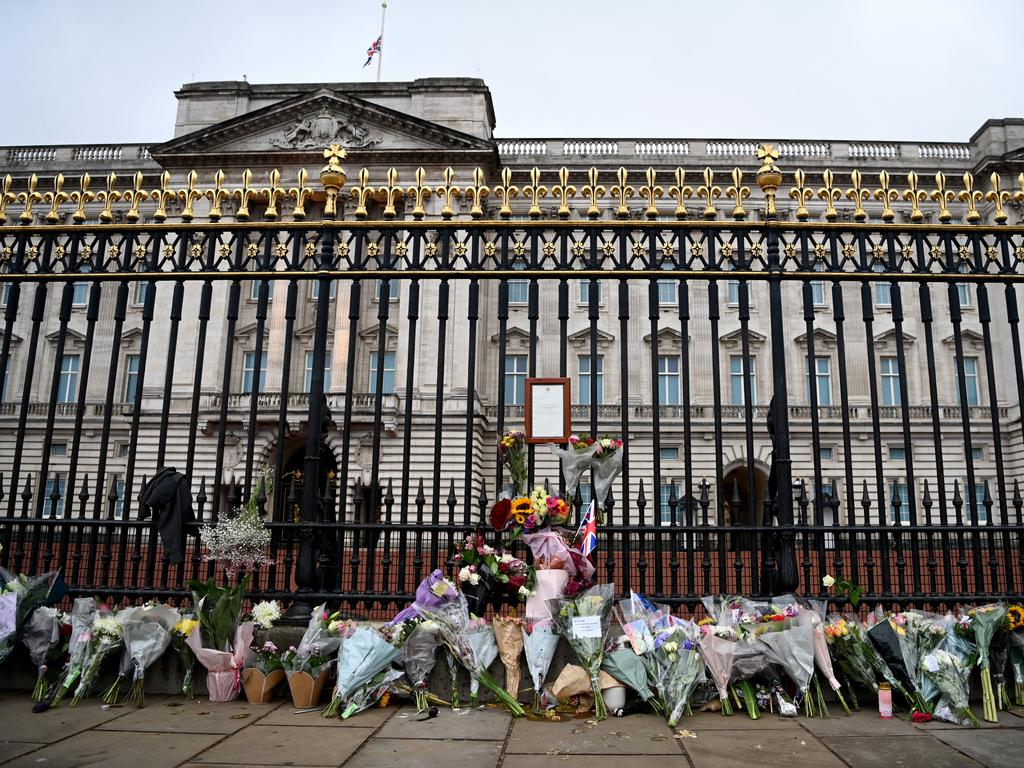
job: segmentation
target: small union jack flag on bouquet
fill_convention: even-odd
[[[581,539],[580,550],[585,557],[589,556],[591,552],[595,550],[597,545],[596,523],[595,502],[592,500],[582,520],[576,536],[577,540]]]
[[[364,65],[364,68],[372,62],[374,54],[380,54],[382,47],[382,36],[379,36],[367,50],[367,55],[368,57]]]

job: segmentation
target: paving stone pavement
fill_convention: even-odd
[[[301,768],[439,768],[452,765],[485,768],[549,768],[587,761],[589,767],[627,765],[631,768],[750,768],[763,765],[814,768],[1019,768],[1024,750],[1024,708],[1000,713],[1000,722],[977,730],[940,723],[916,725],[897,719],[882,721],[869,711],[846,717],[840,711],[830,719],[782,719],[768,713],[753,722],[741,713],[729,718],[713,713],[699,713],[683,720],[675,731],[655,715],[635,715],[598,722],[584,718],[555,722],[510,718],[502,709],[441,710],[436,719],[424,720],[408,707],[369,710],[346,721],[322,719],[318,711],[297,713],[288,701],[269,704],[190,702],[175,696],[153,696],[141,710],[128,706],[103,707],[96,699],[35,715],[26,694],[0,692],[0,767],[71,768],[96,765],[111,768],[222,768],[285,766]]]

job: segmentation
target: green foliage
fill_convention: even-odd
[[[236,587],[219,587],[211,578],[208,582],[194,581],[189,583],[196,614],[200,622],[200,629],[205,646],[213,649],[229,651],[233,642],[235,633],[241,618],[245,593],[252,577],[248,573]]]

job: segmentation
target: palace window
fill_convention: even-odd
[[[660,405],[680,405],[680,357],[659,355],[658,360],[658,389]]]
[[[313,355],[312,351],[305,352],[304,381],[304,392],[309,393],[312,389]],[[324,384],[323,388],[325,392],[329,391],[331,384],[331,353],[327,351],[325,355],[324,380]]]
[[[592,370],[590,355],[581,355],[578,359],[579,371],[578,375],[579,403],[585,405],[590,405],[591,389],[591,376],[596,377],[596,405],[601,405],[603,401],[603,356],[599,355],[595,357],[596,363]]]
[[[882,394],[882,406],[901,406],[900,381],[900,373],[899,361],[897,357],[885,356],[880,359]]]
[[[507,355],[505,359],[505,368],[504,375],[505,391],[504,395],[505,405],[523,405],[525,401],[525,385],[528,359],[526,355]]]
[[[730,401],[732,405],[745,405],[743,370],[743,356],[734,354],[730,359]],[[751,405],[757,405],[756,368],[756,358],[748,356],[747,361],[751,395]]]
[[[72,403],[76,400],[79,374],[80,356],[75,354],[62,355],[58,382],[57,403]]]
[[[386,352],[383,356],[383,381],[381,390],[381,394],[394,394],[395,388],[395,384],[396,356],[394,352]],[[369,393],[376,394],[377,371],[378,357],[377,352],[370,353],[370,372]]]
[[[130,354],[125,356],[125,371],[123,401],[125,403],[134,403],[138,389],[139,373],[140,355],[134,354]]]
[[[257,355],[255,351],[245,352],[243,359],[243,367],[242,390],[242,394],[250,394],[253,392],[254,380],[256,380],[257,387],[256,391],[260,393],[264,392],[266,380],[267,358],[266,350],[260,353],[257,367]],[[258,367],[258,380],[255,379]]]

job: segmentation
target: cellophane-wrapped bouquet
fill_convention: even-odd
[[[827,708],[821,709],[823,702],[819,695],[816,708],[814,698],[809,692],[814,673],[814,656],[813,625],[811,615],[797,610],[792,614],[787,606],[784,613],[766,616],[753,632],[758,640],[767,650],[768,658],[781,667],[796,686],[798,698],[803,702],[805,715],[810,716],[817,714],[827,717]]]
[[[66,639],[61,627],[68,627],[68,618],[58,609],[46,606],[39,606],[28,618],[23,627],[21,640],[27,649],[30,657],[37,670],[37,681],[32,696],[33,700],[40,701],[45,698],[47,690],[47,673],[50,665],[62,657]]]
[[[650,653],[650,663],[663,710],[670,727],[675,727],[683,714],[690,712],[689,702],[692,693],[697,684],[705,680],[705,665],[698,648],[696,628],[683,625],[677,625],[663,630],[655,637],[654,648]]]
[[[88,643],[80,678],[70,705],[74,707],[91,692],[103,663],[107,656],[123,645],[123,626],[120,614],[116,615],[109,609],[101,605],[95,614],[88,635]]]
[[[969,610],[968,615],[971,619],[970,626],[977,649],[977,665],[980,669],[983,699],[983,718],[989,722],[998,722],[996,699],[992,681],[990,648],[994,635],[1004,624],[1006,613],[1006,606],[1002,603],[992,603]]]
[[[132,682],[130,695],[136,706],[141,707],[145,705],[145,672],[168,648],[171,642],[173,629],[180,619],[179,612],[167,605],[151,605],[129,610],[122,621],[125,652],[130,661]]]
[[[513,698],[518,699],[519,684],[521,677],[521,668],[520,659],[524,646],[521,619],[513,614],[505,616],[495,616],[492,623],[492,627],[499,655],[505,668],[505,691]]]
[[[565,637],[590,676],[595,700],[595,715],[598,720],[607,719],[607,709],[601,692],[600,673],[604,650],[604,644],[610,621],[614,596],[614,584],[598,584],[575,598],[562,597],[549,601],[549,609],[560,634]]]
[[[90,643],[92,621],[98,610],[98,605],[93,597],[81,597],[74,600],[70,619],[71,627],[68,650],[69,657],[56,688],[50,705],[55,707],[78,681],[82,673]]]
[[[362,689],[379,674],[387,669],[400,651],[375,629],[357,627],[342,640],[338,654],[338,670],[337,681],[331,701],[321,714],[326,718],[340,716],[344,719],[356,713],[363,704],[366,693]]]
[[[929,712],[929,706],[917,689],[915,672],[917,667],[917,656],[912,636],[906,631],[906,620],[900,612],[889,616],[877,609],[869,619],[869,623],[865,633],[871,644],[877,652],[877,656],[891,673],[892,677],[900,682],[900,692],[911,706],[912,711]]]
[[[931,651],[923,657],[920,666],[924,674],[936,690],[937,700],[931,710],[935,718],[945,720],[959,724],[978,724],[977,719],[970,710],[969,701],[969,678],[971,669],[976,656],[976,649],[973,643],[956,632],[951,623],[941,642]]]
[[[342,640],[337,631],[339,624],[332,628],[332,616],[326,609],[326,603],[313,609],[306,629],[299,643],[295,648],[294,654],[290,654],[285,666],[286,674],[293,674],[304,670],[315,679],[324,666],[330,663],[331,658],[338,649]]]
[[[824,621],[818,610],[801,608],[801,614],[806,613],[811,621],[814,664],[832,690],[846,714],[850,716],[851,712],[841,692],[841,685],[835,673],[831,657],[829,653],[827,639],[824,629]],[[827,713],[827,707],[823,711]]]
[[[437,651],[442,644],[440,629],[437,623],[429,620],[419,622],[410,632],[405,644],[405,669],[415,696],[415,701],[418,712],[426,711],[427,707],[426,695],[429,687],[429,678],[436,664]]]
[[[711,675],[718,692],[722,714],[727,717],[733,714],[728,688],[731,677],[734,658],[736,651],[738,637],[736,631],[731,627],[709,623],[701,625],[702,635],[697,645],[708,671]]]
[[[467,640],[472,648],[477,659],[484,669],[488,669],[498,656],[498,648],[496,643],[494,631],[490,623],[485,618],[472,617],[467,627]],[[478,699],[480,681],[476,674],[470,673],[470,706],[477,707]],[[530,656],[528,650],[527,659],[529,663]],[[450,661],[455,661],[452,654]],[[524,648],[526,639],[524,635]]]
[[[4,661],[13,649],[18,635],[29,615],[38,607],[47,603],[59,577],[59,571],[54,571],[31,577],[24,574],[15,574],[0,567],[0,664]]]
[[[655,710],[660,711],[661,707],[659,700],[652,692],[652,681],[648,672],[646,660],[634,652],[626,635],[609,638],[606,644],[601,669],[617,680],[633,689],[643,701],[650,704]]]
[[[188,702],[195,699],[193,681],[196,658],[190,646],[187,644],[187,640],[199,623],[194,614],[189,613],[182,616],[172,629],[172,644],[181,662],[184,671],[181,691]]]
[[[459,594],[452,600],[430,607],[424,606],[419,609],[421,615],[436,622],[440,627],[442,638],[455,657],[467,670],[471,675],[475,674],[482,684],[490,690],[500,702],[506,706],[514,716],[521,716],[526,713],[516,699],[508,694],[494,679],[482,664],[466,637],[470,617],[465,597]]]

